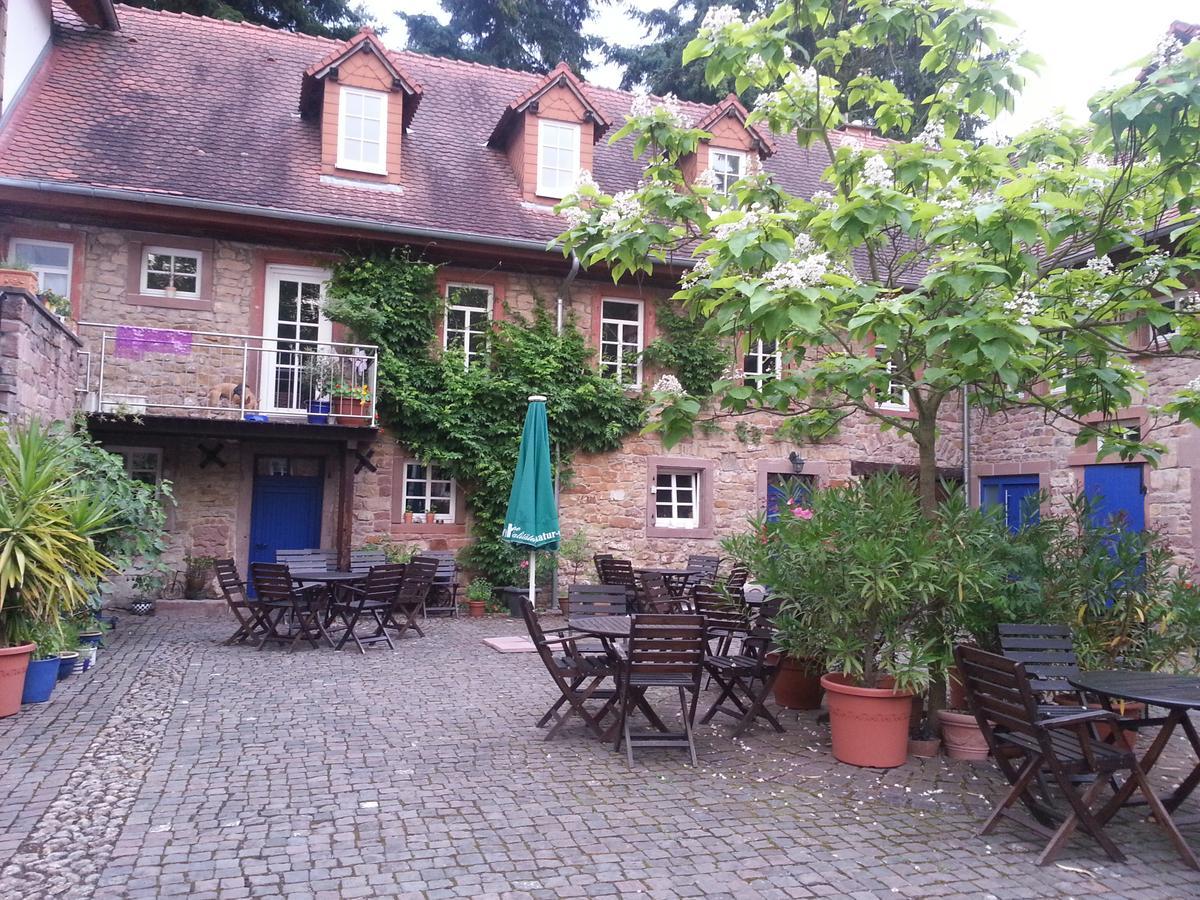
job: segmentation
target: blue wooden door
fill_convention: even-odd
[[[1003,509],[1005,522],[1010,531],[1014,533],[1029,524],[1035,524],[1039,521],[1040,513],[1036,499],[1040,485],[1038,475],[1015,475],[986,477],[981,478],[981,504],[985,509],[998,506]]]
[[[255,478],[253,491],[250,535],[249,562],[274,562],[276,550],[316,548],[320,546],[323,481],[321,477],[260,475]]]
[[[1122,516],[1121,524],[1125,529],[1139,532],[1145,529],[1145,508],[1143,482],[1143,465],[1139,463],[1086,466],[1085,470],[1084,489],[1085,495],[1093,503],[1094,517],[1099,524],[1108,524],[1117,516]]]

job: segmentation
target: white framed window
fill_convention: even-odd
[[[433,512],[437,523],[446,524],[454,523],[456,485],[447,469],[410,460],[405,462],[402,498],[405,510],[423,518],[429,510]]]
[[[22,238],[14,238],[10,243],[10,253],[15,260],[28,266],[38,277],[38,289],[40,293],[50,292],[66,298],[70,296],[73,255],[73,244]]]
[[[489,286],[463,283],[449,283],[446,289],[446,307],[443,348],[448,349],[461,349],[464,354],[464,367],[469,368],[472,362],[482,358],[486,350],[493,303],[493,288]]]
[[[601,348],[600,365],[601,373],[616,380],[620,384],[633,387],[640,386],[642,379],[641,355],[643,348],[643,305],[641,301],[616,299],[603,299],[601,305]]]
[[[130,479],[142,482],[157,489],[161,481],[162,467],[162,450],[158,448],[132,447],[104,447],[107,451],[120,457],[124,464],[126,474]]]
[[[562,199],[576,187],[579,170],[580,126],[577,124],[538,119],[538,160],[536,194],[543,196]]]
[[[143,294],[165,296],[198,297],[200,292],[202,257],[200,251],[148,246],[143,249],[141,265],[141,290]]]
[[[654,522],[657,526],[667,528],[694,529],[700,525],[699,506],[699,499],[701,473],[697,471],[669,470],[660,469],[656,475],[654,492],[655,508]]]
[[[744,379],[748,382],[759,382],[779,377],[781,369],[781,354],[777,347],[777,341],[750,338],[743,362]]]
[[[888,382],[887,392],[878,398],[877,407],[881,409],[906,412],[910,410],[910,394],[901,381],[893,379]],[[887,355],[887,347],[878,345],[875,349],[875,358],[885,360],[885,370],[889,375],[895,372],[895,364]]]
[[[714,175],[714,186],[717,192],[726,196],[731,192],[733,184],[745,175],[747,167],[747,154],[741,151],[724,149],[710,148],[710,167]]]
[[[1150,325],[1151,348],[1156,349],[1168,349],[1170,338],[1177,333],[1174,323],[1170,322],[1165,324],[1156,326]],[[1162,300],[1162,304],[1164,308],[1173,314],[1177,312],[1179,297],[1173,297]]]
[[[382,92],[342,86],[340,90],[339,109],[337,167],[378,174],[386,174],[388,95]]]

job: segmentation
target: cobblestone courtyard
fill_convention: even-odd
[[[486,636],[521,633],[520,623],[499,619],[430,622],[427,639],[406,638],[394,652],[258,651],[218,643],[232,630],[225,619],[165,614],[145,621],[124,617],[96,671],[61,684],[51,701],[0,724],[0,897],[126,897],[593,896],[640,892],[654,896],[803,897],[1066,897],[1099,893],[1140,898],[1200,896],[1200,875],[1183,867],[1158,831],[1125,812],[1114,832],[1138,861],[1113,866],[1085,838],[1075,838],[1058,866],[1036,867],[1033,846],[1007,827],[986,840],[974,832],[1001,785],[991,767],[933,759],[883,773],[841,766],[830,758],[825,730],[809,714],[783,713],[784,736],[759,728],[736,742],[722,723],[700,728],[701,769],[693,770],[680,752],[645,752],[634,767],[576,727],[546,744],[532,724],[554,697],[535,654],[498,654],[479,643]],[[1184,829],[1200,845],[1200,827]]]

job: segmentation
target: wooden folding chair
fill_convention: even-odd
[[[590,584],[575,584],[568,587],[568,617],[575,617],[625,615],[630,613],[630,590],[624,585]]]
[[[213,562],[219,586],[229,608],[238,622],[238,630],[223,643],[227,645],[258,638],[268,629],[263,619],[267,609],[259,599],[248,597],[245,583],[241,578],[233,559],[219,559]]]
[[[1200,865],[1146,777],[1135,755],[1119,738],[1114,745],[1096,740],[1090,727],[1103,721],[1118,733],[1122,727],[1121,719],[1109,710],[1095,710],[1045,719],[1038,711],[1038,699],[1021,662],[960,644],[954,651],[969,706],[981,728],[999,768],[1012,787],[979,831],[981,835],[990,833],[1005,817],[1041,835],[1048,841],[1037,861],[1040,866],[1053,862],[1077,828],[1092,837],[1113,861],[1124,862],[1125,856],[1103,829],[1111,815],[1098,809],[1097,796],[1116,773],[1128,773],[1185,863],[1197,869]],[[1048,792],[1039,799],[1031,789],[1043,768],[1068,804],[1067,811],[1052,805]],[[1033,818],[1026,818],[1012,808],[1020,802]],[[1092,776],[1086,784],[1075,783],[1077,776]]]
[[[360,651],[365,654],[365,647],[385,642],[391,650],[395,648],[387,631],[386,624],[393,611],[396,599],[405,575],[406,568],[405,564],[385,564],[372,567],[362,585],[345,585],[340,588],[336,612],[341,615],[347,626],[335,649],[341,649],[352,639]],[[376,630],[366,635],[358,635],[357,626],[366,617],[374,622]]]
[[[705,669],[717,683],[721,692],[702,719],[701,723],[708,723],[718,712],[738,719],[732,736],[740,736],[760,715],[779,733],[786,731],[766,704],[781,670],[778,654],[773,653],[773,631],[772,618],[777,612],[778,602],[764,607],[759,613],[751,627],[741,635],[741,646],[738,653],[725,653],[705,656]],[[718,619],[717,637],[723,637],[726,629],[720,628]],[[705,615],[706,632],[711,628],[710,619]],[[712,641],[714,637],[711,633],[706,634],[707,641]]]
[[[638,613],[667,615],[682,613],[685,601],[671,593],[664,577],[660,574],[647,572],[640,575],[640,585],[635,597],[635,608]]]
[[[337,557],[336,550],[330,549],[309,548],[305,549],[289,549],[277,550],[275,554],[277,564],[286,565],[291,571],[302,572],[319,572],[328,570],[336,565]]]
[[[354,573],[368,574],[373,567],[389,564],[387,556],[383,550],[373,549],[350,550],[350,571]]]
[[[623,663],[619,683],[619,726],[614,746],[618,750],[624,740],[629,766],[633,765],[634,747],[670,747],[688,750],[693,766],[698,765],[693,736],[693,726],[703,670],[705,643],[703,618],[695,615],[669,615],[643,614],[633,617],[627,657]],[[646,692],[652,688],[665,688],[678,690],[683,728],[682,732],[671,732],[660,722],[651,721],[658,731],[634,734],[629,723],[632,706],[647,706]]]
[[[327,593],[323,585],[301,588],[294,585],[287,565],[256,562],[251,565],[251,578],[259,601],[266,611],[262,620],[266,628],[257,647],[261,650],[267,643],[287,644],[293,652],[301,640],[306,640],[314,648],[318,647],[321,637],[333,644],[322,620]],[[285,632],[280,630],[286,620],[289,626]]]
[[[598,579],[602,584],[604,580],[601,565],[603,561],[609,560],[614,558],[614,554],[603,553],[599,553],[593,555],[593,561]]]
[[[427,557],[416,557],[406,565],[402,581],[394,595],[390,609],[383,613],[383,628],[394,630],[399,638],[408,630],[414,631],[421,637],[425,637],[424,633],[417,621],[417,616],[424,611],[431,593],[436,587],[436,580],[439,569],[439,560]]]
[[[437,565],[432,587],[421,612],[426,619],[430,613],[447,613],[453,617],[457,617],[459,613],[459,605],[457,599],[459,588],[459,567],[453,551],[426,551],[414,559],[435,560]]]
[[[751,612],[741,596],[729,596],[712,586],[702,584],[695,587],[692,598],[696,613],[705,617],[706,635],[710,642],[715,641],[716,645],[714,649],[717,655],[725,655],[729,653],[735,640],[740,640],[745,638],[750,629]]]
[[[722,558],[716,555],[702,554],[692,554],[687,557],[687,568],[699,570],[692,580],[693,584],[713,585],[718,579]]]
[[[578,716],[596,737],[604,739],[601,722],[616,702],[617,690],[604,684],[616,676],[618,671],[614,666],[595,662],[578,651],[575,640],[580,634],[567,628],[544,631],[528,598],[521,598],[522,614],[533,642],[545,667],[559,690],[560,696],[536,724],[538,728],[554,723],[544,740],[551,740],[573,715]],[[596,712],[589,711],[585,705],[591,700],[605,700],[603,706]],[[566,711],[558,713],[566,705]]]

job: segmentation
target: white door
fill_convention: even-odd
[[[332,275],[327,269],[281,266],[268,266],[266,272],[262,361],[259,404],[264,411],[305,413],[309,399],[314,399],[311,379],[305,366],[312,363],[320,351],[329,352],[330,348],[318,343],[332,341],[332,324],[323,314],[325,284]]]

